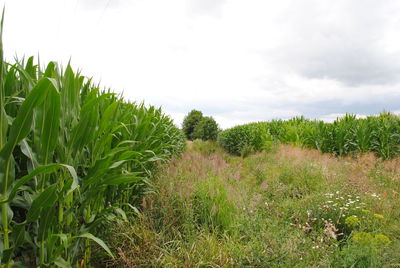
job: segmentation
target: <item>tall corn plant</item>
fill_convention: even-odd
[[[126,220],[127,214],[136,212],[142,195],[147,191],[151,173],[159,162],[165,161],[182,151],[185,143],[183,134],[161,110],[154,107],[125,102],[121,97],[109,91],[101,90],[89,80],[74,71],[69,64],[64,71],[51,61],[43,70],[32,58],[11,64],[4,62],[2,45],[0,41],[0,185],[1,223],[2,229],[0,253],[1,263],[6,267],[13,265],[21,266],[68,267],[89,264],[91,255],[91,243],[95,242],[112,255],[105,243],[97,237],[103,230],[103,226],[117,220]]]
[[[365,119],[357,119],[355,115],[347,114],[343,118],[338,118],[332,123],[326,123],[322,121],[312,121],[308,120],[303,117],[296,117],[289,120],[273,120],[269,122],[263,122],[267,132],[273,136],[275,140],[278,140],[283,143],[317,149],[324,153],[329,153],[339,156],[354,155],[358,153],[374,152],[381,158],[386,159],[395,157],[400,154],[400,117],[389,113],[383,113],[378,116],[370,116]],[[219,136],[220,145],[233,154],[238,154],[239,150],[236,148],[242,148],[244,140],[248,144],[252,144],[263,135],[258,135],[252,136],[243,130],[249,129],[253,126],[262,123],[250,123],[250,124],[234,127],[221,132]]]

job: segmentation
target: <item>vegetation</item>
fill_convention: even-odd
[[[400,205],[398,201],[400,165],[399,159],[383,161],[368,153],[358,158],[346,157],[338,158],[325,154],[321,155],[318,151],[285,145],[275,145],[274,150],[252,154],[245,158],[237,157],[226,153],[214,143],[195,140],[180,159],[175,159],[158,172],[154,183],[155,193],[144,197],[143,211],[138,220],[122,224],[119,232],[110,235],[107,239],[113,252],[118,252],[116,258],[105,262],[108,266],[123,267],[360,267],[395,267],[399,265],[400,255]]]
[[[194,133],[196,125],[202,120],[203,116],[202,112],[197,110],[193,110],[187,115],[186,115],[183,121],[182,128],[185,135],[188,140],[193,140],[194,138]]]
[[[337,156],[353,155],[368,152],[373,152],[384,159],[394,158],[400,154],[400,117],[389,113],[383,113],[378,116],[368,116],[367,118],[357,119],[355,115],[347,115],[341,118],[336,119],[333,123],[326,123],[316,120],[308,120],[303,117],[297,117],[286,121],[280,120],[275,120],[268,122],[253,123],[234,127],[226,130],[220,133],[218,138],[219,144],[229,152],[234,154],[239,155],[243,149],[250,146],[255,151],[263,150],[265,146],[270,148],[271,138],[286,144],[290,144],[319,150],[323,153],[330,153]]]
[[[52,61],[43,68],[31,58],[13,63],[4,62],[0,37],[0,186],[1,222],[0,260],[2,267],[307,267],[400,267],[400,210],[399,197],[400,151],[400,117],[387,113],[358,120],[351,114],[330,123],[297,117],[286,121],[278,120],[241,125],[220,132],[213,117],[203,117],[202,112],[193,110],[185,117],[182,132],[159,108],[129,102],[109,90],[103,90],[68,65],[65,70]]]
[[[219,133],[218,140],[218,144],[232,154],[245,156],[254,151],[259,151],[265,149],[269,149],[271,146],[272,138],[267,130],[266,123],[249,123],[251,124],[242,125],[231,128],[223,131]]]
[[[203,117],[199,123],[196,126],[194,130],[193,137],[196,139],[200,139],[204,141],[211,140],[211,141],[215,141],[216,140],[218,135],[219,129],[217,122],[211,117]]]
[[[210,140],[215,141],[217,138],[219,132],[219,128],[217,122],[211,117],[203,117],[202,111],[192,110],[184,119],[182,124],[185,135],[188,140],[192,140],[199,139],[205,141]]]
[[[127,220],[127,216],[137,213],[143,195],[148,192],[149,178],[157,163],[162,162],[181,152],[185,146],[183,134],[160,109],[127,102],[121,97],[109,91],[101,90],[88,79],[73,71],[69,64],[63,71],[52,61],[43,69],[35,64],[33,57],[12,64],[2,61],[3,50],[0,46],[0,148],[1,224],[2,240],[0,250],[1,262],[4,267],[55,267],[87,266],[90,260],[93,241],[112,257],[113,253],[99,237],[104,235],[104,227],[112,223]]]

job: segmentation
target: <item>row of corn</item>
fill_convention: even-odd
[[[3,61],[3,48],[0,42],[0,180],[1,228],[0,255],[3,267],[82,267],[89,263],[94,242],[110,256],[114,255],[100,238],[105,226],[120,220],[125,220],[131,214],[137,213],[141,196],[148,191],[149,179],[157,164],[170,158],[183,150],[185,143],[182,133],[160,109],[132,103],[109,91],[102,90],[90,80],[73,71],[69,64],[64,70],[52,61],[44,69],[31,58],[11,64]]]
[[[376,116],[369,116],[365,118],[358,118],[354,115],[348,114],[342,117],[338,118],[332,123],[328,123],[318,120],[309,120],[302,117],[296,117],[289,120],[274,120],[266,122],[253,123],[234,127],[221,132],[218,139],[220,145],[231,153],[239,155],[248,147],[256,151],[265,149],[273,141],[320,150],[323,153],[330,153],[337,156],[354,155],[367,152],[373,152],[383,159],[387,159],[399,156],[400,152],[400,117],[387,112],[384,112]]]

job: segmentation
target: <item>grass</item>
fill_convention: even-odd
[[[227,155],[215,143],[195,141],[190,143],[181,158],[175,159],[156,174],[154,184],[157,193],[147,196],[143,199],[141,216],[121,225],[121,231],[106,238],[112,250],[117,253],[116,259],[102,264],[111,267],[397,267],[400,263],[400,211],[398,199],[400,188],[398,159],[383,161],[368,153],[358,158],[345,157],[338,158],[311,150],[282,144],[269,152],[256,153],[245,158]]]

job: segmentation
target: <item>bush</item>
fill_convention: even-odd
[[[217,122],[211,117],[203,117],[199,123],[195,126],[193,136],[194,139],[200,139],[206,141],[206,140],[210,140],[215,141],[217,138],[218,132],[219,130]]]
[[[192,110],[184,119],[183,122],[183,131],[187,139],[192,140],[195,138],[193,136],[195,128],[203,118],[203,115],[201,111],[196,110]]]

